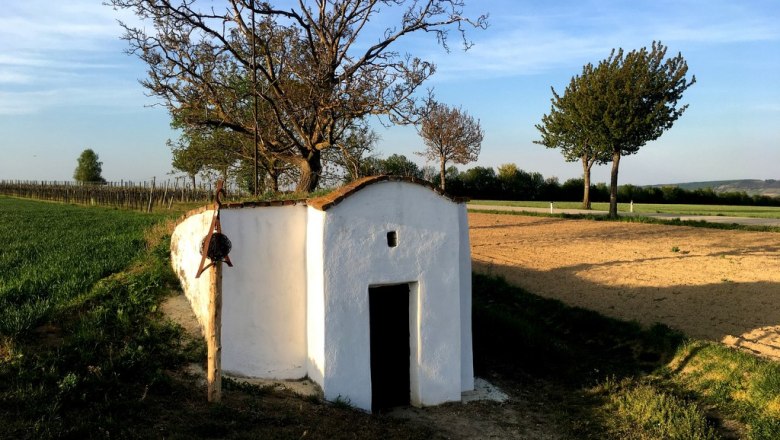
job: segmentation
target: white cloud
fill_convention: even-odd
[[[18,72],[12,71],[8,71],[0,68],[0,85],[5,84],[27,84],[32,82],[32,77],[28,75]]]
[[[102,5],[100,0],[72,0],[57,2],[34,0],[28,0],[23,2],[13,2],[4,6],[4,12],[0,19],[0,41],[6,50],[28,50],[36,52],[69,51],[103,51],[111,41],[114,46],[119,45],[118,38],[122,32],[116,21],[120,13],[107,6]]]
[[[55,106],[72,104],[95,105],[117,104],[117,93],[127,99],[128,89],[142,98],[140,88],[128,87],[128,72],[141,72],[136,60],[123,53],[126,45],[119,37],[123,31],[117,22],[118,18],[133,21],[126,11],[115,11],[98,0],[72,0],[55,2],[38,0],[28,0],[23,2],[9,2],[0,18],[0,47],[4,48],[0,56],[0,114],[30,114]]]
[[[770,4],[765,8],[750,7],[748,3],[702,3],[692,0],[686,2],[620,3],[609,4],[583,1],[566,4],[555,3],[526,15],[518,14],[527,6],[513,2],[491,4],[491,27],[484,31],[473,31],[470,35],[476,45],[466,53],[454,51],[446,55],[438,51],[431,51],[425,56],[439,66],[438,79],[494,77],[543,73],[558,67],[572,67],[577,69],[587,62],[595,62],[607,56],[612,48],[621,47],[628,50],[649,45],[653,40],[662,41],[674,52],[693,47],[711,49],[723,44],[774,41],[780,40],[780,9]]]
[[[97,85],[92,87],[67,87],[36,90],[14,91],[0,91],[0,115],[28,115],[37,113],[50,108],[61,107],[75,108],[81,106],[103,107],[107,109],[111,108],[119,111],[136,110],[155,103],[143,94],[140,88],[120,87],[111,85],[103,86]]]
[[[56,94],[56,92],[50,90],[48,91],[18,92],[8,92],[0,91],[0,115],[20,115],[36,113],[46,103],[51,101]]]

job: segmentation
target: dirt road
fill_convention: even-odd
[[[780,227],[780,219],[774,218],[763,218],[739,217],[712,215],[688,215],[657,213],[631,213],[621,212],[620,216],[633,216],[652,217],[664,220],[678,219],[684,221],[703,221],[711,223],[732,224],[736,224],[752,226],[757,226]],[[490,205],[468,204],[468,210],[489,211],[520,212],[531,212],[565,214],[596,215],[608,215],[607,211],[575,209],[567,209],[553,208],[552,212],[547,208],[522,207],[514,206]]]

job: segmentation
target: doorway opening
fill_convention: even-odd
[[[410,405],[410,284],[405,284],[369,287],[370,350],[371,364],[372,411],[375,412],[399,406]]]

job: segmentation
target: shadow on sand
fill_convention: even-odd
[[[649,286],[617,286],[597,284],[582,278],[578,273],[608,266],[621,266],[624,262],[616,261],[604,263],[584,263],[542,271],[512,265],[474,261],[473,268],[476,273],[502,277],[512,285],[524,287],[531,279],[537,285],[548,283],[557,286],[564,286],[566,292],[549,291],[541,293],[545,297],[562,300],[568,305],[582,307],[613,317],[630,321],[634,320],[646,326],[661,323],[692,337],[716,341],[732,346],[738,346],[762,355],[780,359],[780,284],[772,282],[736,282],[725,280],[707,285],[676,285],[667,287]],[[758,247],[741,250],[741,255],[748,253],[764,254],[778,252],[773,246],[763,248]]]

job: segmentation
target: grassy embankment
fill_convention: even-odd
[[[780,207],[741,206],[721,205],[695,205],[673,204],[648,204],[634,203],[634,214],[661,214],[726,216],[764,218],[780,218]],[[548,209],[550,202],[532,201],[506,201],[484,200],[472,200],[470,204],[506,206],[543,208]],[[553,206],[557,209],[581,209],[582,205],[580,202],[555,202]],[[609,203],[592,203],[592,209],[599,211],[608,211]],[[618,212],[628,213],[630,208],[629,203],[619,203]]]
[[[517,383],[545,381],[540,393],[551,393],[551,400],[560,402],[557,410],[560,419],[577,438],[649,439],[713,439],[720,438],[777,439],[780,433],[780,364],[710,342],[690,340],[662,325],[644,329],[638,324],[605,317],[594,312],[566,306],[556,300],[544,299],[507,284],[503,280],[475,274],[474,293],[475,364],[478,375],[505,377]]]
[[[0,198],[0,232],[4,245],[0,265],[0,437],[17,438],[71,437],[200,438],[350,438],[357,432],[364,438],[431,438],[430,429],[380,416],[371,416],[340,406],[227,382],[224,403],[210,406],[196,380],[180,371],[184,363],[205,360],[202,343],[188,342],[177,327],[163,319],[157,307],[175,282],[169,268],[165,216]],[[520,389],[541,382],[546,392],[535,396],[556,408],[561,423],[576,438],[705,439],[735,432],[745,438],[761,439],[780,438],[780,365],[710,343],[688,340],[662,326],[647,329],[538,297],[491,278],[476,275],[474,286],[475,366],[479,374]]]

